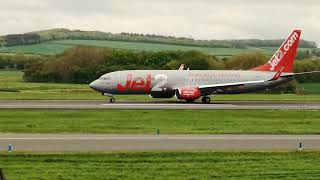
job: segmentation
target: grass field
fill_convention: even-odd
[[[89,88],[88,84],[73,84],[51,83],[28,83],[24,82],[22,77],[24,73],[17,71],[0,71],[0,100],[69,100],[104,100],[107,98]],[[285,94],[281,95],[277,94],[251,94],[229,95],[219,95],[212,97],[213,101],[320,101],[320,84],[302,84],[301,87],[305,87],[305,91],[317,94],[305,95],[299,95]],[[117,101],[123,101],[176,101],[176,98],[168,99],[152,99],[147,95],[121,95],[117,96],[116,95]],[[17,91],[19,92],[12,92]]]
[[[30,45],[20,46],[4,47],[0,48],[0,53],[13,53],[18,54],[16,53],[31,54],[50,55],[52,55],[59,54],[72,47],[73,47],[73,45],[59,44],[46,43],[42,43],[40,44]]]
[[[215,55],[221,57],[231,56],[236,54],[260,51],[270,56],[276,51],[276,48],[224,48],[197,47],[188,46],[172,45],[162,44],[144,43],[113,41],[86,40],[57,40],[59,41],[54,41],[33,45],[7,47],[0,48],[0,53],[19,53],[32,54],[53,55],[61,53],[65,50],[69,48],[73,47],[77,45],[83,45],[99,47],[104,47],[120,49],[125,49],[137,51],[158,51],[173,50],[171,51],[181,50],[185,51],[192,50],[196,50],[201,52]],[[309,48],[302,48],[299,50],[305,50]]]
[[[157,129],[160,129],[161,133],[166,134],[215,134],[219,133],[224,134],[320,134],[320,111],[296,111],[292,110],[288,111],[272,110],[250,110],[246,111],[242,110],[103,110],[105,111],[97,110],[0,110],[0,132],[4,133],[8,132],[13,133],[93,133],[110,134],[114,133],[119,134],[155,134]]]
[[[300,83],[299,88],[303,88],[305,92],[305,93],[310,94],[320,94],[320,83],[303,83],[305,84],[301,84]]]
[[[24,82],[22,77],[24,72],[14,71],[0,71],[0,100],[29,99],[103,99],[102,95],[95,92],[86,84],[74,84],[52,83],[28,83]],[[19,92],[13,92],[17,90]]]
[[[266,54],[271,55],[274,49],[272,48],[266,48],[262,49],[258,48],[222,48],[200,47],[185,46],[175,45],[160,44],[148,43],[139,43],[131,42],[109,41],[87,40],[62,40],[58,41],[51,42],[51,43],[55,44],[70,45],[84,45],[102,47],[106,47],[120,49],[126,49],[138,51],[164,51],[169,50],[173,51],[180,50],[185,51],[192,50],[196,50],[204,53],[211,54],[218,56],[231,56],[236,54],[252,52],[257,51],[265,52]]]
[[[46,90],[53,90],[72,89],[89,89],[87,84],[73,84],[53,83],[27,83],[23,81],[23,72],[19,71],[0,71],[0,90],[20,90],[18,91],[31,90],[29,91],[36,90],[41,91],[41,90],[45,91]]]
[[[25,179],[71,179],[79,180],[90,179],[191,179],[291,179],[318,179],[320,175],[319,162],[320,152],[151,152],[149,153],[115,153],[61,154],[0,154],[0,165],[4,170],[6,176],[8,180]]]

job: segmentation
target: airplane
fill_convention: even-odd
[[[276,86],[293,80],[296,74],[303,74],[292,72],[294,60],[296,55],[301,33],[301,30],[294,30],[283,43],[280,47],[266,64],[257,67],[249,70],[183,70],[184,64],[177,70],[133,70],[117,71],[105,74],[98,79],[90,83],[90,87],[106,96],[110,97],[110,104],[115,102],[114,95],[121,94],[148,94],[153,98],[171,98],[174,96],[178,99],[185,100],[190,104],[201,97],[202,103],[210,103],[211,100],[209,95],[222,94],[234,94],[260,91],[272,88]]]

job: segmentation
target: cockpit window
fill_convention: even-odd
[[[105,80],[110,80],[112,78],[109,76],[102,76],[98,79]]]

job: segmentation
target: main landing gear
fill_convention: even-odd
[[[115,98],[113,97],[112,96],[109,100],[110,103],[115,103]]]
[[[207,104],[209,104],[211,100],[210,97],[206,96],[202,97],[202,103]]]
[[[209,104],[211,100],[211,98],[207,96],[203,96],[201,101],[202,101],[203,104]],[[186,102],[189,103],[194,103],[195,100],[193,99],[187,99]]]

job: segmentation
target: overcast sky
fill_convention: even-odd
[[[299,28],[303,30],[303,39],[316,41],[320,46],[320,0],[270,0],[266,1],[254,0],[0,0],[0,33],[1,35],[34,31],[55,28],[63,28],[87,30],[96,30],[115,33],[124,32],[147,33],[178,36],[192,37],[198,39],[232,39],[255,38],[264,39],[285,38],[293,28]]]

